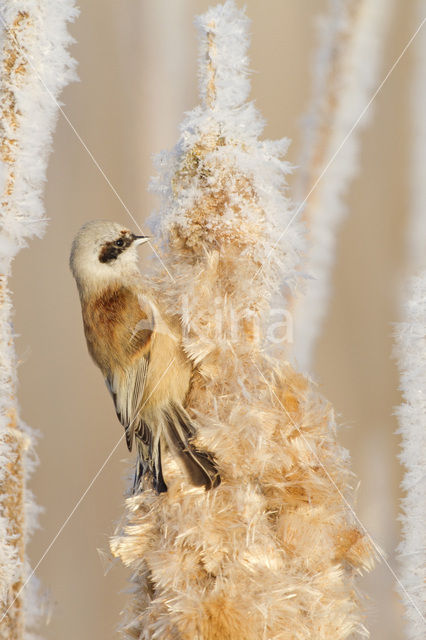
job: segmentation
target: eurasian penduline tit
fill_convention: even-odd
[[[80,297],[85,335],[89,352],[104,376],[108,388],[113,398],[117,415],[125,430],[127,445],[131,451],[134,438],[138,450],[133,492],[139,491],[143,476],[148,473],[152,476],[153,486],[158,493],[168,491],[162,473],[161,452],[166,445],[182,461],[192,483],[209,489],[220,484],[220,478],[213,456],[209,453],[198,449],[193,442],[196,430],[185,408],[185,400],[191,384],[192,366],[182,349],[179,323],[161,313],[138,268],[136,247],[150,239],[145,236],[138,236],[117,223],[101,220],[96,220],[87,223],[79,230],[72,244],[70,266],[76,281]]]

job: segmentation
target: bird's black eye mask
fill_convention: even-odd
[[[99,254],[99,261],[102,263],[108,263],[116,260],[118,256],[126,250],[133,242],[136,237],[132,234],[128,234],[127,232],[123,231],[117,239],[113,241],[107,242],[103,245]]]

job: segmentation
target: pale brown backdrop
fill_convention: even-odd
[[[397,372],[390,357],[392,322],[398,319],[397,291],[400,284],[404,258],[404,230],[408,213],[409,131],[408,93],[413,57],[409,49],[377,97],[370,127],[363,135],[359,174],[348,192],[349,217],[340,234],[332,304],[317,351],[316,372],[322,388],[343,418],[341,438],[350,449],[360,485],[357,513],[376,541],[387,551],[390,565],[398,572],[394,551],[399,536],[397,516],[401,470],[397,461],[398,442],[392,410],[399,401]],[[67,266],[72,235],[85,220],[101,217],[132,225],[129,216],[69,125],[60,116],[49,168],[46,201],[47,214],[51,220],[45,239],[35,242],[15,260],[13,284],[20,365],[20,398],[23,418],[43,434],[37,448],[40,464],[31,485],[45,512],[30,548],[31,564],[36,564],[100,468],[122,433],[101,376],[89,359],[84,342],[77,293]],[[81,16],[71,30],[77,41],[72,51],[79,63],[80,83],[69,86],[63,94],[64,111],[134,217],[141,222],[156,203],[146,190],[152,170],[151,154],[174,145],[183,112],[196,104],[196,37],[191,18],[212,4],[202,0],[92,0],[82,3]],[[127,571],[116,563],[106,576],[97,548],[108,551],[108,540],[123,510],[124,477],[129,458],[124,444],[120,444],[40,565],[37,574],[48,594],[47,625],[40,630],[48,640],[114,639],[125,594]],[[300,140],[300,118],[306,107],[309,93],[315,19],[325,6],[325,0],[247,0],[246,5],[252,24],[253,97],[267,121],[266,136],[293,138],[288,159],[297,163]],[[394,592],[394,578],[383,563],[363,584],[370,594],[368,625],[374,640],[401,640],[402,635],[400,606]],[[414,2],[397,0],[386,43],[381,79],[415,30]]]

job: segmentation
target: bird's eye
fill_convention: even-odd
[[[124,245],[124,240],[120,238],[116,240],[115,243],[116,246],[121,247]]]

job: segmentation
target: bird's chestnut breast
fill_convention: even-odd
[[[89,351],[95,361],[102,370],[110,369],[117,365],[122,366],[130,363],[137,353],[146,348],[152,336],[152,331],[146,328],[140,329],[141,321],[146,320],[147,315],[140,306],[137,297],[126,287],[108,288],[82,306],[84,328]]]

